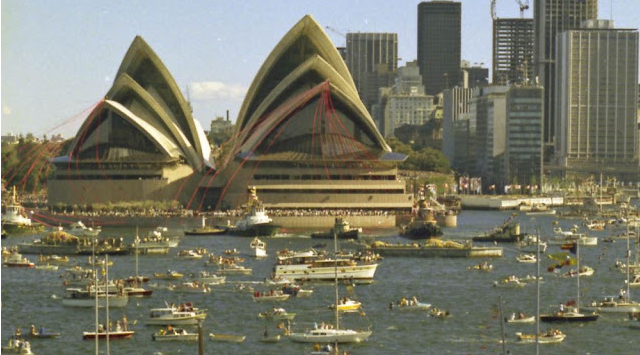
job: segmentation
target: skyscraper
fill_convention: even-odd
[[[544,88],[544,127],[543,138],[545,143],[553,143],[554,138],[555,112],[555,84],[556,36],[563,31],[580,28],[583,21],[597,18],[597,0],[534,0],[534,29],[535,43],[534,50],[535,72]]]
[[[397,68],[398,52],[398,38],[396,33],[347,33],[346,42],[346,64],[352,76],[361,99],[369,111],[371,106],[378,101],[378,88],[392,86],[394,75]]]
[[[492,84],[503,85],[507,83],[521,82],[526,79],[533,80],[533,72],[534,68],[533,57],[534,36],[533,27],[533,19],[515,18],[498,18],[493,21],[493,77]]]
[[[425,93],[429,95],[436,95],[446,89],[458,85],[460,81],[461,45],[461,3],[449,1],[432,1],[428,2],[421,2],[418,6],[418,36],[417,45],[418,51],[417,56],[418,64],[425,88]]]
[[[579,171],[591,174],[602,172],[605,164],[609,173],[621,179],[637,179],[639,174],[638,131],[637,111],[638,107],[638,45],[639,37],[637,29],[613,29],[613,21],[603,20],[590,20],[583,29],[563,32],[558,37],[556,101],[556,155],[559,164],[567,170]]]

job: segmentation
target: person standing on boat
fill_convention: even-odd
[[[122,318],[122,326],[124,331],[127,331],[128,329],[128,321],[126,315],[123,315]]]

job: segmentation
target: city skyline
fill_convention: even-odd
[[[417,8],[420,1],[404,1],[392,7],[382,0],[349,2],[330,1],[319,4],[311,1],[247,2],[229,4],[222,2],[163,3],[151,9],[145,1],[102,4],[82,1],[61,3],[2,1],[2,133],[32,133],[37,136],[62,133],[67,137],[74,135],[91,107],[105,95],[113,82],[113,77],[130,41],[137,35],[143,35],[162,59],[185,95],[187,86],[195,117],[205,128],[217,116],[224,116],[230,109],[230,118],[234,121],[251,81],[272,47],[303,14],[311,14],[325,30],[336,46],[345,46],[346,39],[339,33],[360,32],[389,32],[398,34],[399,66],[417,58]],[[492,24],[489,2],[462,0],[462,59],[491,68],[491,36]],[[617,28],[640,28],[640,14],[627,11],[635,0],[607,1],[599,0],[599,18],[613,19]],[[514,1],[501,0],[497,4],[497,15],[501,18],[519,18],[518,4]],[[532,17],[532,10],[527,10],[524,17]]]

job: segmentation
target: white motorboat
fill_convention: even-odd
[[[262,258],[267,256],[266,247],[266,243],[256,237],[255,237],[251,243],[250,246],[254,251],[254,256],[257,258]]]
[[[372,333],[371,331],[359,331],[348,329],[325,329],[319,328],[297,333],[291,333],[288,335],[290,339],[296,342],[317,343],[358,343],[366,340]]]
[[[591,276],[595,273],[594,269],[590,267],[585,265],[586,266],[581,266],[579,269],[579,274],[577,270],[573,269],[570,270],[562,276],[566,277],[575,277],[579,275],[580,276]]]
[[[62,300],[62,304],[65,306],[90,308],[95,307],[95,299],[97,296],[97,307],[102,308],[107,306],[107,295],[108,295],[108,306],[112,308],[124,308],[128,303],[128,294],[113,294],[98,290],[97,295],[95,291],[90,291],[86,289],[74,288],[67,288]]]
[[[226,276],[220,276],[209,272],[204,270],[190,275],[193,277],[193,280],[203,284],[210,285],[216,285],[225,283]]]
[[[554,229],[556,235],[548,239],[547,243],[550,245],[564,245],[573,244],[579,242],[581,246],[598,246],[598,237],[590,237],[583,233],[579,233],[573,231],[569,232],[563,231],[558,228]]]
[[[207,316],[207,310],[195,308],[192,303],[185,303],[177,306],[177,307],[173,305],[162,308],[157,308],[151,309],[149,316],[145,321],[145,324],[150,325],[197,325],[199,321],[204,320]]]
[[[268,292],[257,292],[259,291],[254,292],[252,296],[254,302],[276,302],[285,301],[289,299],[290,295],[286,294],[279,290],[272,290]]]
[[[259,313],[257,317],[260,319],[272,320],[277,321],[288,320],[292,320],[296,317],[296,313],[291,313],[287,312],[282,308],[276,308],[274,307],[272,311],[267,311]]]
[[[515,257],[518,262],[523,263],[536,263],[537,259],[535,255],[531,254],[520,254]]]
[[[181,279],[185,275],[176,271],[168,270],[167,271],[166,273],[154,273],[154,277],[159,279],[168,280],[174,280]]]
[[[233,263],[229,263],[231,264],[221,264],[218,270],[218,274],[223,275],[249,275],[251,274],[253,270],[251,268],[247,268],[243,266]]]
[[[428,310],[432,304],[419,302],[415,296],[410,299],[403,298],[396,303],[391,302],[389,305],[389,310],[415,311]]]
[[[77,221],[79,222],[72,223],[68,229],[67,228],[67,233],[79,237],[97,237],[101,231],[100,227],[95,228],[91,227],[87,227],[82,221]]]
[[[618,297],[610,296],[606,296],[603,300],[599,301],[593,301],[589,304],[580,308],[582,309],[592,311],[596,311],[600,313],[625,313],[640,312],[640,303],[633,301],[629,300],[624,296]]]
[[[526,316],[523,312],[517,313],[514,312],[509,318],[505,317],[505,321],[508,323],[534,323],[535,321],[535,316]]]
[[[5,233],[10,234],[14,234],[43,231],[45,226],[33,223],[31,219],[27,214],[23,206],[18,201],[16,194],[16,189],[14,185],[13,190],[13,195],[8,204],[3,206],[4,213],[2,214],[1,221],[3,237],[5,237]]]
[[[544,333],[538,335],[537,339],[540,344],[558,343],[561,342],[565,339],[566,335],[557,329],[551,329]],[[515,333],[518,343],[524,343],[522,344],[531,343],[536,343],[536,334],[524,334],[520,332]]]
[[[522,282],[519,278],[513,275],[510,276],[502,279],[498,281],[494,281],[493,287],[505,288],[520,288],[526,286],[527,282]]]
[[[9,267],[20,267],[33,268],[35,264],[31,262],[25,257],[21,254],[17,252],[13,252],[8,254],[3,255],[2,262],[3,265]]]
[[[197,251],[193,250],[183,250],[177,253],[177,257],[180,259],[191,260],[198,260],[203,258],[205,254],[198,253]]]
[[[170,326],[166,330],[162,329],[152,335],[152,339],[156,341],[198,341],[198,333],[190,333],[186,330],[181,328],[177,328]]]
[[[179,285],[175,285],[170,289],[177,292],[186,293],[210,293],[211,289],[206,285],[198,282],[185,282]]]
[[[275,276],[281,276],[296,281],[300,280],[307,281],[333,281],[334,277],[334,265],[337,263],[339,270],[338,279],[345,279],[363,282],[372,282],[378,264],[374,263],[359,263],[350,259],[323,259],[315,255],[307,257],[295,257],[279,259],[278,263],[275,267]]]

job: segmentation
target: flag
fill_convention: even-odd
[[[547,257],[554,260],[561,262],[563,262],[568,259],[569,259],[569,254],[565,252],[561,252],[563,253],[548,254]]]

